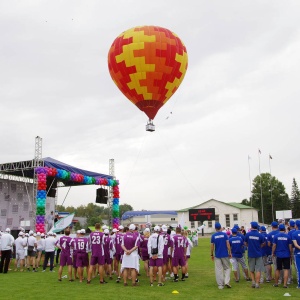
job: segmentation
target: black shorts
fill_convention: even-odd
[[[36,251],[32,250],[28,250],[27,256],[28,255],[30,257],[35,257],[36,255]]]
[[[281,258],[277,257],[276,259],[277,265],[277,270],[288,269],[290,269],[290,257],[286,258]]]

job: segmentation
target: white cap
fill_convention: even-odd
[[[52,233],[51,231],[46,234],[49,236],[53,236],[53,231]]]
[[[158,225],[154,227],[154,231],[157,231],[155,232],[160,231],[160,227]]]
[[[109,234],[109,229],[105,228],[107,229],[104,229],[104,234]]]
[[[36,233],[34,233],[33,236],[36,237]]]
[[[85,229],[81,229],[80,232],[80,234],[85,234],[86,233]]]
[[[104,230],[108,228],[106,225],[102,225],[104,226],[100,227]]]
[[[21,230],[18,235],[21,236],[25,235],[24,234]]]
[[[130,224],[129,226],[129,230],[135,230],[136,226],[134,224]]]
[[[5,232],[10,232],[10,228],[6,228]]]
[[[36,233],[37,236],[41,236],[41,233],[39,232]]]
[[[149,228],[145,228],[144,232],[150,232],[150,229]]]
[[[25,233],[25,236],[28,237],[30,235],[27,233]]]
[[[34,233],[31,229],[29,232],[29,235],[33,235]]]
[[[121,225],[117,228],[120,230],[123,230],[124,228],[125,227]]]
[[[41,233],[41,237],[44,237],[46,235],[43,233]]]
[[[77,230],[77,234],[80,234],[81,232],[81,230]]]
[[[112,232],[115,232],[113,233],[118,232],[118,230],[119,229],[113,228]]]
[[[55,232],[51,233],[54,235],[52,236],[56,236],[56,233]]]
[[[167,232],[167,228],[168,229],[166,225],[162,225],[161,229],[162,229],[163,232]]]

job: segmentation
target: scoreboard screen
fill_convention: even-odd
[[[208,221],[215,220],[215,208],[203,208],[199,209],[190,209],[189,212],[189,221],[199,221],[203,222],[204,221]]]

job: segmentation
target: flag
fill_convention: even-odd
[[[269,158],[272,159],[272,157],[269,153]]]
[[[258,150],[259,154],[261,154],[261,150],[259,148]]]
[[[74,217],[74,213],[72,213],[61,219],[57,221],[51,229],[50,231],[55,233],[58,232],[62,231],[66,228],[70,226],[72,222]]]

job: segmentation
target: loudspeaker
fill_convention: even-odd
[[[105,204],[107,204],[108,196],[108,190],[103,188],[98,188],[96,194],[96,203]]]
[[[46,190],[47,192],[47,196],[50,197],[55,198],[56,194],[57,183],[57,179],[53,177],[47,177],[47,186]]]

